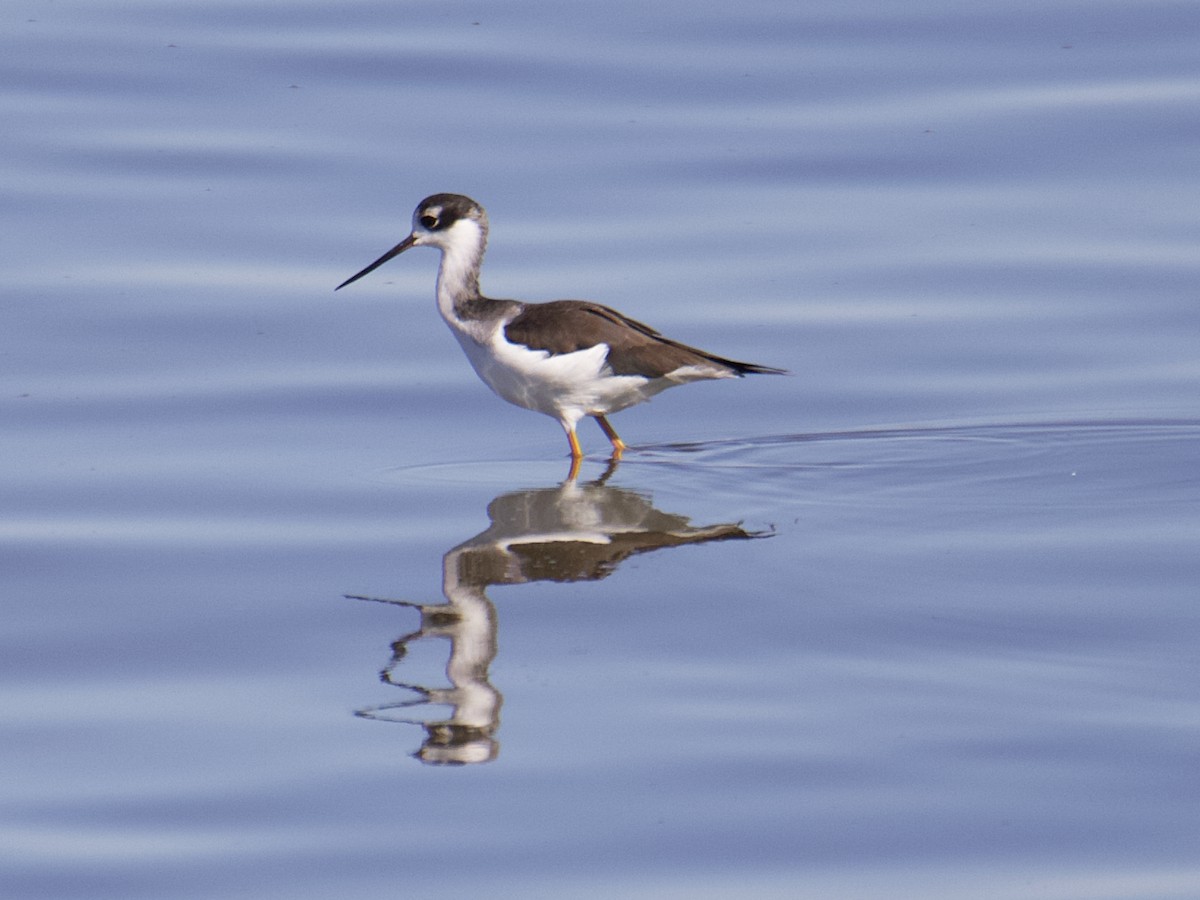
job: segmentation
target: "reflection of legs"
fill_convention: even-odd
[[[610,424],[604,415],[595,415],[594,417],[602,430],[611,443],[613,448],[613,458],[620,459],[623,452],[627,446],[622,440]]]
[[[572,457],[567,475],[565,481],[568,483],[575,482],[578,476],[582,462],[581,458],[576,457]]]

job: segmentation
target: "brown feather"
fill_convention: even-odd
[[[662,377],[683,366],[713,365],[727,369],[731,375],[760,374],[784,374],[784,370],[723,358],[666,338],[654,329],[605,306],[585,301],[563,300],[526,305],[505,327],[505,336],[509,342],[558,355],[587,349],[601,343],[609,347],[607,362],[615,375],[640,375],[651,379]]]

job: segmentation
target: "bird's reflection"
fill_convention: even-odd
[[[538,581],[565,582],[603,579],[632,554],[673,546],[722,540],[760,538],[767,533],[746,531],[738,522],[695,527],[685,517],[659,511],[644,494],[606,485],[607,471],[602,479],[581,485],[572,478],[556,487],[516,491],[495,497],[487,509],[491,525],[484,531],[448,551],[443,558],[443,590],[447,603],[427,604],[352,595],[352,599],[370,600],[414,608],[420,612],[420,628],[393,641],[391,659],[380,673],[383,682],[415,692],[410,699],[358,711],[358,716],[423,725],[427,737],[415,757],[429,764],[465,764],[491,761],[498,753],[497,731],[503,696],[490,682],[488,669],[497,652],[497,610],[485,591],[491,585],[512,585]],[[450,644],[446,673],[451,686],[434,688],[403,682],[396,672],[413,642],[430,638],[447,638]],[[419,708],[430,705],[449,706],[449,715],[437,720],[416,718]]]

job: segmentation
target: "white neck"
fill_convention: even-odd
[[[480,297],[479,274],[487,238],[486,230],[474,219],[461,219],[444,232],[439,234],[436,242],[430,240],[443,251],[437,282],[437,296],[439,311],[449,321],[457,320],[456,305]]]

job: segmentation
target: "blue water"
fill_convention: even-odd
[[[1199,896],[1200,403],[1196,6],[1179,3],[548,4],[19,2],[0,27],[0,214],[6,223],[0,343],[0,544],[4,622],[0,644],[0,895],[19,898],[689,897],[1179,898]],[[795,375],[690,386],[615,417],[632,452],[610,471],[598,429],[581,432],[589,458],[572,484],[558,425],[500,402],[478,383],[432,306],[436,253],[414,251],[334,296],[332,288],[404,236],[414,203],[435,190],[468,193],[487,206],[493,230],[483,288],[495,296],[593,298],[720,354],[788,368]]]

